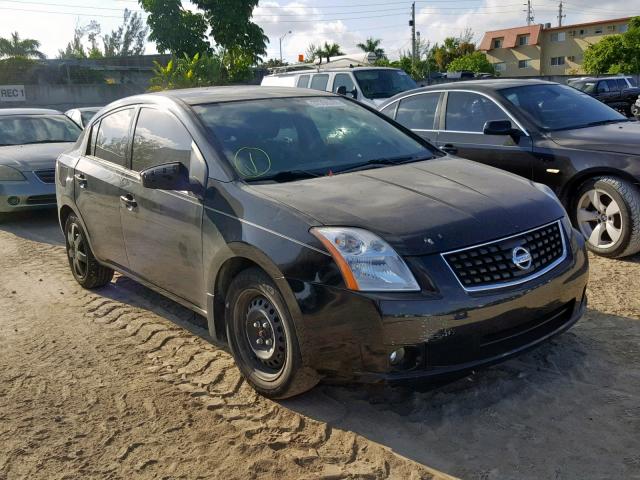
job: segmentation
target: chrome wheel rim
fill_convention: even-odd
[[[267,298],[261,295],[256,295],[250,301],[245,312],[244,323],[245,337],[249,348],[248,352],[251,356],[255,367],[267,374],[277,374],[283,369],[286,358],[286,333],[281,321],[279,313],[275,307]]]
[[[88,265],[88,260],[85,242],[82,234],[77,224],[73,223],[67,234],[67,248],[68,254],[72,268],[76,276],[81,279],[86,277]]]
[[[588,191],[579,199],[577,210],[577,220],[580,231],[591,246],[602,249],[613,247],[619,242],[622,236],[622,217],[619,204],[608,193],[601,189],[595,188]]]

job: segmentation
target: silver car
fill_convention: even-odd
[[[54,178],[55,174],[55,163],[58,155],[71,147],[81,133],[81,129],[72,121],[59,111],[44,109],[0,109],[0,215],[23,210],[56,206]]]
[[[89,122],[102,107],[84,107],[78,108],[71,109],[65,112],[65,115],[71,119],[79,126],[84,129]]]

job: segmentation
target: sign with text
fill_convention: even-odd
[[[0,102],[22,102],[26,101],[26,97],[25,90],[23,85],[0,85]]]

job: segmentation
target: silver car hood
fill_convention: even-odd
[[[71,148],[75,144],[72,142],[65,142],[63,143],[30,144],[24,145],[6,146],[0,147],[0,165],[6,165],[16,168],[21,171],[31,171],[45,169],[55,168],[56,159],[62,153]]]

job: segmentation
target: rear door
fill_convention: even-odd
[[[203,208],[202,201],[191,192],[148,189],[142,186],[139,172],[152,167],[168,163],[179,162],[189,169],[197,162],[201,163],[199,171],[205,171],[204,162],[186,128],[173,114],[166,110],[144,106],[140,109],[133,137],[131,159],[131,171],[123,185],[123,193],[126,199],[121,208],[122,224],[127,254],[132,272],[145,280],[202,308],[205,304],[203,278],[202,243],[201,231]]]
[[[75,201],[86,227],[91,243],[96,258],[127,268],[128,262],[124,246],[120,214],[120,197],[123,193],[122,186],[127,170],[130,126],[134,115],[134,108],[123,108],[105,116],[92,126],[86,153],[78,162],[75,169]]]
[[[395,120],[401,124],[432,143],[436,144],[438,137],[437,124],[438,112],[438,108],[442,94],[439,92],[432,92],[413,95],[408,96],[399,101],[395,114]]]
[[[505,170],[527,178],[532,178],[533,156],[531,138],[523,132],[521,136],[501,135],[487,135],[483,134],[485,122],[497,120],[509,120],[514,128],[518,127],[517,123],[499,106],[490,98],[475,92],[461,91],[448,91],[443,101],[445,110],[440,119],[444,124],[438,133],[437,144],[442,150],[455,155]]]

